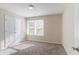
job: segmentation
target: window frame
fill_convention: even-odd
[[[27,20],[27,35],[31,35],[38,36],[43,36],[44,34],[44,20],[40,19],[38,20]],[[34,22],[34,34],[30,34],[30,30],[29,32],[30,28],[29,22]],[[38,28],[37,25],[37,23],[38,21],[41,21],[42,25],[43,26]],[[37,29],[38,29],[41,28],[42,32],[43,33],[37,34]]]

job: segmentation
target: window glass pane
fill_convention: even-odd
[[[27,34],[30,35],[34,35],[35,29],[35,25],[34,21],[29,20],[28,22],[27,20]]]
[[[43,23],[44,24],[43,20],[37,20],[36,23],[36,35],[43,35],[44,28],[42,27],[44,27]]]
[[[29,35],[34,35],[34,31],[35,33],[34,29],[35,28],[29,28]]]
[[[43,20],[37,20],[36,23],[36,27],[39,28],[43,27]]]
[[[34,21],[29,21],[29,28],[34,28],[35,24]]]
[[[41,28],[37,28],[36,31],[36,35],[43,35],[43,29]]]

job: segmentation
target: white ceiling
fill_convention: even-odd
[[[31,17],[36,16],[49,15],[54,14],[58,14],[62,13],[65,7],[65,4],[59,3],[36,3],[38,4],[30,3],[31,4],[27,3],[0,3],[0,8],[4,9],[17,14],[18,15],[25,17]],[[34,5],[36,7],[32,10],[29,10],[28,7],[28,5]]]

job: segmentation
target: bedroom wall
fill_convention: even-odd
[[[0,50],[3,49],[4,49],[4,43],[2,43],[4,40],[4,16],[2,15],[4,15],[1,11],[0,9]]]
[[[54,43],[58,44],[62,44],[62,15],[60,14],[56,14],[58,15],[52,15],[46,16],[32,17],[27,18],[26,22],[28,20],[37,20],[41,19],[44,20],[44,36],[37,36],[31,35],[27,35],[27,40],[38,41],[43,42]]]

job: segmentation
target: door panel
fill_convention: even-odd
[[[21,28],[22,30],[21,23],[21,19],[16,18],[18,19],[16,19],[15,29],[16,35],[15,33],[15,38],[16,40],[15,45],[19,43],[21,40]]]
[[[7,47],[12,45],[12,44],[15,40],[15,18],[13,16],[9,15],[5,15],[5,45],[6,49]]]

